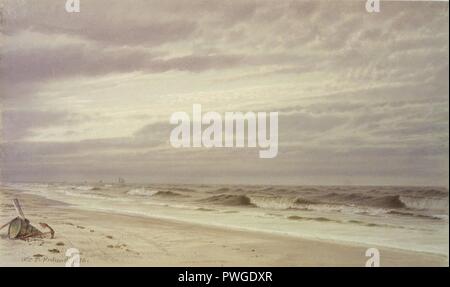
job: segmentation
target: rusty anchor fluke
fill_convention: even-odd
[[[28,219],[26,219],[19,202],[18,199],[14,199],[13,201],[15,209],[18,214],[18,216],[8,222],[0,227],[0,230],[9,225],[8,232],[8,237],[11,239],[20,239],[25,240],[29,238],[42,238],[50,236],[53,240],[55,232],[49,225],[45,223],[39,223],[42,228],[50,230],[49,231],[43,232],[38,229],[32,225]]]

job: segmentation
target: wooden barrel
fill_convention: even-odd
[[[19,217],[16,217],[16,218],[12,220],[9,226],[8,233],[10,239],[13,239],[22,238],[26,236],[41,234],[41,232],[30,224],[28,220],[25,220]]]

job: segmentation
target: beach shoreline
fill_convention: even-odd
[[[355,266],[364,267],[366,262],[365,251],[371,247],[379,248],[381,266],[448,266],[448,258],[442,255],[410,251],[384,247],[306,239],[262,232],[242,230],[148,217],[122,214],[114,212],[96,211],[82,209],[36,195],[2,189],[0,193],[1,215],[5,222],[16,215],[11,202],[12,198],[18,198],[23,205],[25,214],[35,226],[40,222],[46,222],[56,230],[55,239],[11,240],[6,237],[7,229],[0,231],[0,266],[64,266],[67,259],[65,253],[68,248],[77,248],[81,255],[81,266],[303,266]]]

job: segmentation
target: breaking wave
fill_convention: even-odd
[[[374,208],[387,211],[392,210],[442,210],[444,211],[448,209],[448,198],[426,198],[398,195],[380,195],[376,196],[364,194],[352,193],[340,193],[333,192],[316,196],[292,196],[292,194],[276,196],[278,195],[254,194],[250,193],[249,195],[237,194],[221,194],[199,200],[202,202],[234,206],[246,206],[282,210],[312,208],[317,209],[325,207],[337,207],[341,206],[367,208]]]
[[[313,200],[307,199],[303,197],[289,196],[276,196],[258,195],[249,196],[251,203],[258,207],[264,208],[275,209],[293,209],[301,207],[307,205],[318,204],[318,202]]]
[[[148,196],[152,196],[158,192],[158,190],[148,190],[144,188],[139,188],[135,189],[132,189],[127,192],[128,195]]]
[[[449,208],[449,204],[448,197],[446,199],[444,198],[436,198],[438,197],[430,198],[417,197],[409,196],[401,196],[401,199],[408,208],[420,209],[425,210],[431,209],[432,210],[446,210]]]
[[[170,191],[166,191],[150,190],[143,188],[139,188],[137,189],[132,189],[127,192],[128,195],[142,196],[161,197],[180,197],[187,196],[174,192]]]
[[[320,197],[322,203],[335,204],[342,204],[358,206],[363,206],[390,209],[419,209],[442,210],[448,209],[448,197],[426,197],[399,195],[393,195],[375,196],[364,194],[352,193],[346,194],[334,193],[330,193]]]
[[[390,196],[372,197],[356,194],[352,194],[338,195],[334,194],[327,197],[321,198],[290,197],[274,196],[252,196],[250,201],[256,205],[256,206],[266,208],[284,209],[295,208],[306,205],[308,206],[315,205],[334,205],[338,204],[347,205],[352,205],[383,208],[406,208],[406,204],[401,200],[400,196]]]
[[[416,190],[412,189],[407,189],[401,190],[401,194],[402,193],[409,196],[424,197],[448,197],[449,194],[448,191],[438,189],[430,188],[426,188],[424,189],[420,189]]]
[[[248,197],[244,195],[235,195],[225,194],[221,194],[219,195],[211,196],[200,200],[201,202],[231,206],[246,206],[251,207],[255,206],[252,202],[251,204],[251,199]]]
[[[160,191],[156,192],[153,196],[160,197],[184,197],[188,195],[185,195],[178,193],[170,191]]]

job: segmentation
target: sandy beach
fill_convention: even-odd
[[[54,239],[11,240],[7,238],[7,229],[1,230],[0,251],[0,266],[64,266],[67,259],[65,253],[68,248],[77,248],[81,254],[81,266],[364,266],[366,261],[365,250],[371,246],[354,245],[298,238],[266,233],[215,227],[169,220],[104,212],[82,210],[70,205],[36,196],[3,189],[0,193],[1,217],[4,222],[16,215],[11,200],[18,197],[28,219],[37,226],[39,222],[46,222],[55,229],[56,235]],[[389,248],[379,247],[381,257],[381,266],[448,266],[447,257],[434,254],[407,251]]]

